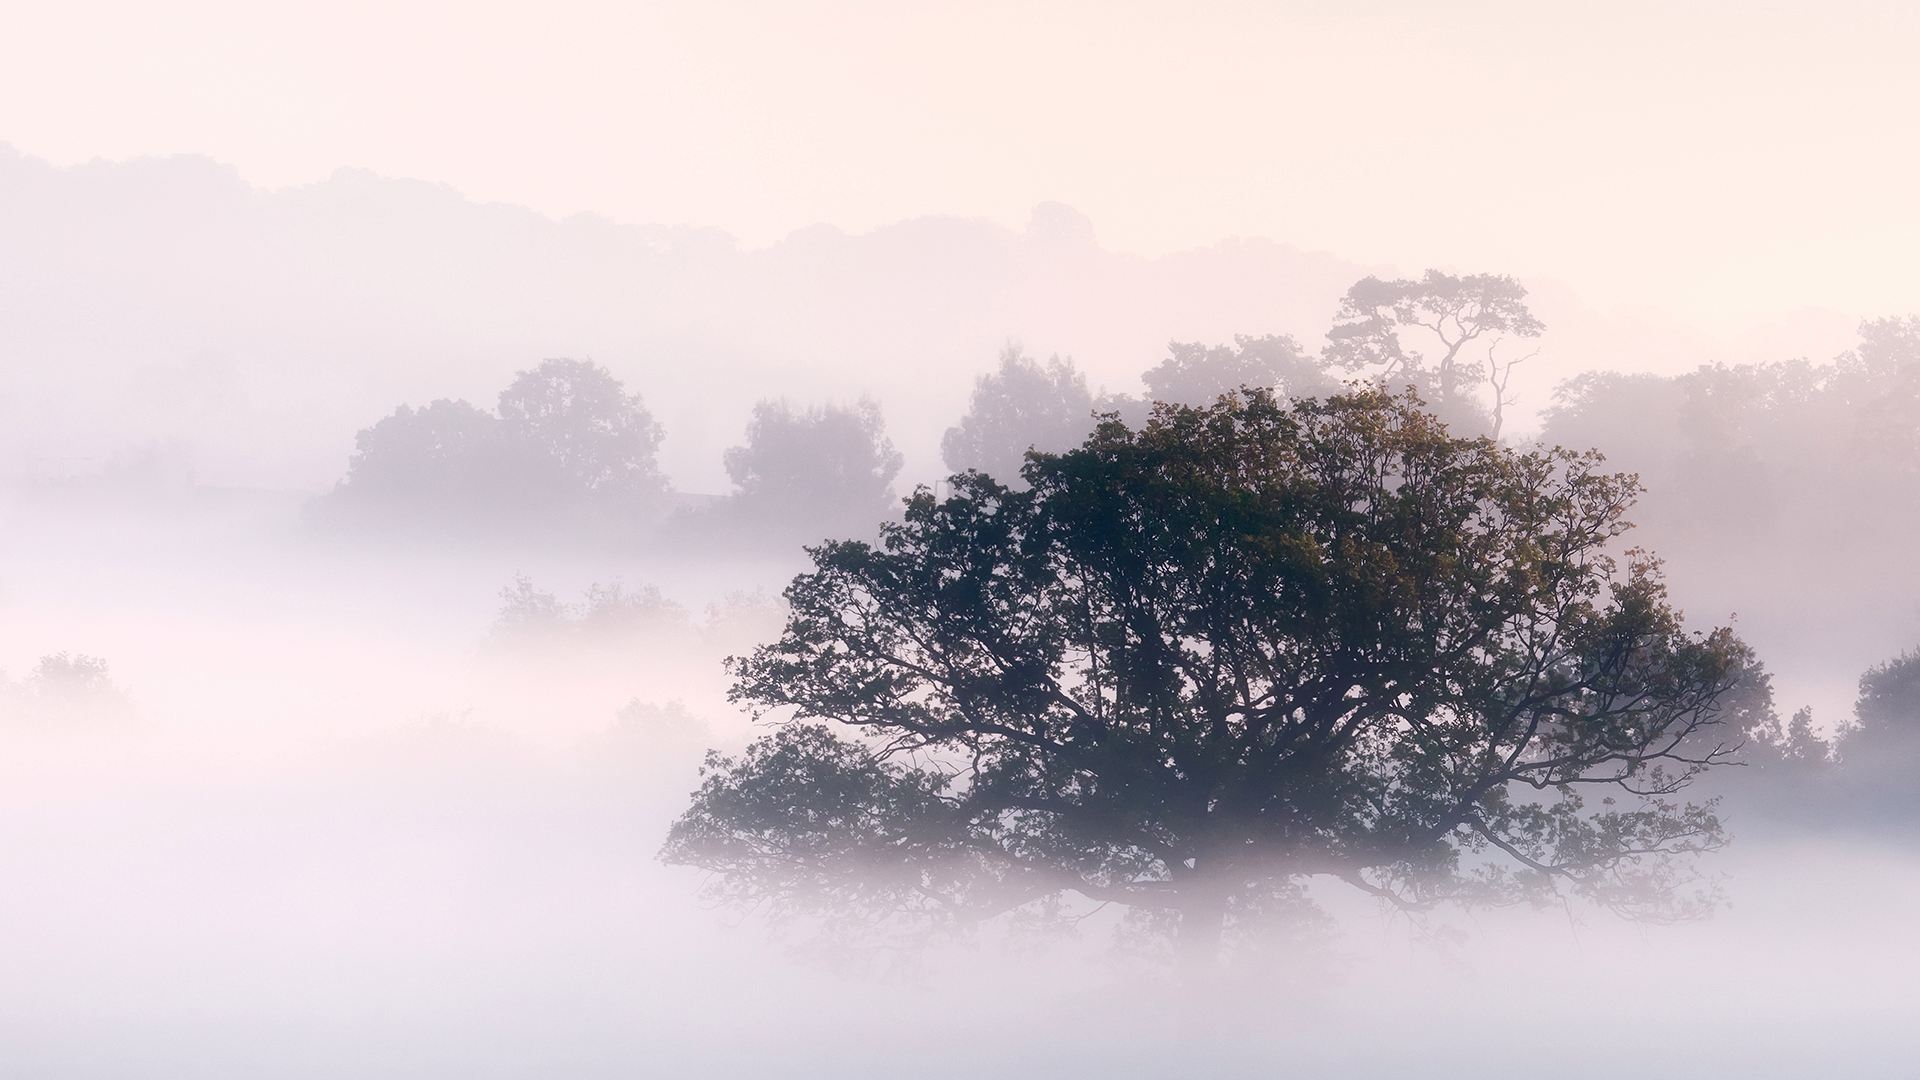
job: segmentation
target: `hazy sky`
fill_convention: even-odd
[[[1149,254],[1249,234],[1415,269],[1428,263],[1562,278],[1598,304],[1653,303],[1702,322],[1747,321],[1785,307],[1822,306],[1864,315],[1920,308],[1919,144],[1920,7],[1889,4],[1236,4],[810,2],[281,3],[12,3],[0,41],[0,140],[58,163],[162,153],[207,153],[269,187],[313,181],[344,165],[445,182],[478,199],[521,203],[558,216],[586,209],[618,220],[717,225],[757,245],[819,220],[853,230],[936,211],[1021,223],[1038,200],[1057,199],[1090,214],[1107,245]]]

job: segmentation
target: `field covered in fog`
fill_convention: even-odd
[[[1635,1029],[1630,1048],[1558,1067],[1567,1075],[1798,1075],[1840,1059],[1867,1073],[1894,1059],[1903,1023],[1904,956],[1916,945],[1902,899],[1920,878],[1911,835],[1791,822],[1737,803],[1729,815],[1737,842],[1708,865],[1729,903],[1706,922],[1644,928],[1580,906],[1409,916],[1337,891],[1321,897],[1332,917],[1194,987],[1165,981],[1151,955],[1115,948],[1103,914],[1059,940],[993,934],[899,953],[819,945],[806,929],[700,901],[700,874],[653,858],[709,747],[736,751],[756,732],[726,699],[721,661],[773,638],[798,555],[596,550],[342,535],[315,528],[305,500],[265,492],[178,491],[134,502],[85,490],[45,488],[12,495],[0,590],[12,701],[5,726],[5,978],[0,1040],[17,1075],[618,1075],[666,1070],[712,1075],[886,1075],[919,1054],[933,1076],[999,1069],[1149,1075],[1200,1067],[1221,1075],[1266,1075],[1273,1061],[1384,1076],[1467,1057],[1497,1069],[1530,1067],[1602,1032]],[[100,679],[34,668],[42,654],[104,658]],[[967,1056],[948,1052],[953,1023],[994,1036]]]
[[[10,12],[0,31],[0,1080],[528,1077],[1909,1077],[1920,877],[1920,283],[1909,127],[1920,17],[1888,4],[1622,4],[1588,12],[1486,0],[1429,5],[1034,3],[949,9],[848,0],[273,7],[193,0],[161,10],[109,1]]]
[[[1906,961],[1917,942],[1903,900],[1920,881],[1920,862],[1907,842],[1770,831],[1713,858],[1731,904],[1704,923],[1645,928],[1579,907],[1406,918],[1366,900],[1329,894],[1333,922],[1196,988],[1166,981],[1149,958],[1112,949],[1098,920],[1067,940],[950,942],[916,955],[834,956],[750,914],[717,910],[695,898],[699,874],[653,861],[706,746],[738,747],[751,732],[723,700],[718,658],[766,638],[779,615],[765,594],[792,568],[779,562],[717,566],[340,545],[303,538],[283,501],[161,513],[16,502],[3,557],[36,572],[4,578],[6,671],[23,683],[39,650],[72,649],[109,657],[113,698],[18,705],[8,715],[3,786],[0,1031],[10,1074],[25,1076],[608,1076],[665,1071],[715,1075],[893,1075],[905,1059],[930,1076],[979,1072],[1268,1075],[1278,1059],[1301,1071],[1390,1076],[1452,1060],[1504,1072],[1555,1059],[1564,1076],[1800,1075],[1839,1063],[1886,1076],[1904,1041]],[[519,573],[562,592],[606,580],[673,582],[671,614],[594,639],[501,636],[502,589]],[[1629,1044],[1569,1061],[1567,1047],[1606,1041],[1630,1029]]]

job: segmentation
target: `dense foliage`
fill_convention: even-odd
[[[520,374],[501,395],[496,413],[487,413],[464,401],[439,400],[417,410],[406,405],[358,434],[346,477],[335,490],[335,505],[431,521],[476,523],[521,529],[540,522],[563,526],[628,519],[660,511],[668,486],[655,461],[662,430],[641,401],[605,369],[581,360],[551,359]]]
[[[905,461],[888,437],[878,405],[867,399],[854,404],[797,408],[785,401],[761,401],[754,409],[744,444],[726,450],[723,461],[735,489],[720,519],[730,529],[785,542],[866,529],[888,513],[895,500],[892,484]]]
[[[1685,632],[1650,558],[1612,554],[1637,486],[1584,453],[1511,451],[1485,439],[1453,437],[1412,399],[1370,391],[1298,403],[1258,389],[1205,407],[1162,407],[1138,430],[1110,418],[1076,451],[1031,456],[1019,491],[977,472],[954,477],[944,499],[922,489],[878,543],[829,542],[786,593],[792,613],[782,637],[734,665],[736,700],[796,720],[734,759],[716,758],[664,857],[718,871],[717,888],[737,898],[969,921],[1066,893],[1178,914],[1183,939],[1205,953],[1228,924],[1294,896],[1301,880],[1325,875],[1412,907],[1446,899],[1509,900],[1564,888],[1633,914],[1666,918],[1698,910],[1674,857],[1717,846],[1722,830],[1711,809],[1680,800],[1691,778],[1729,753],[1734,739],[1717,737],[1722,699],[1750,658],[1729,631]]]
[[[1093,427],[1094,401],[1083,376],[1070,361],[1055,357],[1043,365],[1011,346],[1002,353],[997,369],[976,379],[967,412],[956,425],[946,431],[941,442],[942,460],[953,471],[976,470],[1010,481],[1017,477],[1027,450],[1059,451],[1081,442]]]

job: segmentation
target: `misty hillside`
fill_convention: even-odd
[[[1238,334],[1290,333],[1315,344],[1343,290],[1373,268],[1266,240],[1236,240],[1150,259],[1103,248],[1095,224],[1060,204],[1039,204],[1024,230],[952,217],[922,217],[858,236],[820,225],[754,250],[713,229],[618,224],[586,214],[556,221],[517,207],[476,204],[449,187],[343,169],[321,183],[272,191],[249,186],[232,168],[192,155],[60,168],[0,146],[0,477],[40,480],[139,470],[207,484],[322,491],[338,479],[355,432],[402,404],[461,397],[485,404],[512,373],[548,356],[593,358],[641,393],[666,428],[661,464],[680,490],[721,491],[720,449],[738,438],[755,399],[877,399],[907,461],[906,484],[937,477],[939,433],[963,411],[972,380],[1010,339],[1039,355],[1072,355],[1095,386],[1130,393],[1170,340],[1220,342]],[[1549,331],[1543,355],[1515,387],[1525,412],[1545,406],[1554,382],[1583,369],[1679,371],[1708,360],[1767,360],[1837,353],[1865,312],[1781,313],[1781,324],[1717,338],[1654,312],[1596,314],[1554,281],[1524,277]]]
[[[923,218],[858,237],[816,226],[766,250],[746,251],[718,231],[622,225],[583,215],[559,223],[517,208],[471,203],[449,188],[344,170],[322,183],[272,193],[246,186],[232,170],[193,156],[57,169],[9,151],[0,161],[0,293],[7,297],[3,396],[9,473],[72,473],[147,439],[182,446],[201,475],[214,482],[319,488],[336,479],[355,431],[405,401],[491,396],[513,371],[545,356],[593,357],[641,391],[667,426],[666,467],[684,489],[719,486],[718,448],[736,437],[755,398],[875,395],[915,464],[931,466],[937,431],[962,410],[971,380],[1011,337],[1038,351],[1071,353],[1097,377],[1122,386],[1173,336],[1225,338],[1252,325],[1312,327],[1363,268],[1273,244],[1247,243],[1153,261],[1103,251],[1086,221],[1063,206],[1041,206],[1023,233],[956,218]]]
[[[1909,113],[1920,96],[1920,4],[1731,4],[874,3],[869,0],[157,5],[13,4],[0,22],[0,1080],[941,1080],[1909,1079],[1920,922],[1920,265]]]

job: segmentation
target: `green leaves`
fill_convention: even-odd
[[[1622,573],[1609,553],[1636,489],[1633,479],[1601,473],[1597,457],[1557,450],[1520,454],[1483,439],[1454,438],[1411,398],[1369,391],[1298,403],[1250,389],[1203,408],[1162,406],[1139,431],[1109,420],[1076,451],[1031,456],[1019,492],[977,473],[955,476],[946,499],[919,491],[877,544],[825,544],[787,593],[793,617],[783,637],[734,665],[735,697],[760,712],[841,725],[867,735],[867,758],[811,726],[783,730],[701,791],[668,856],[725,871],[748,894],[761,873],[789,888],[798,858],[824,895],[850,896],[849,860],[923,874],[936,862],[953,888],[960,865],[992,888],[965,888],[964,910],[978,915],[985,894],[1012,903],[1062,891],[1159,908],[1328,873],[1407,905],[1449,896],[1516,898],[1554,882],[1622,908],[1654,909],[1674,878],[1636,869],[1719,843],[1718,820],[1671,798],[1727,749],[1711,739],[1722,695],[1749,657],[1729,632],[1690,636],[1667,602],[1656,561],[1631,554]],[[1619,800],[1590,811],[1579,792],[1606,786]],[[816,816],[829,799],[846,801],[836,816]]]

